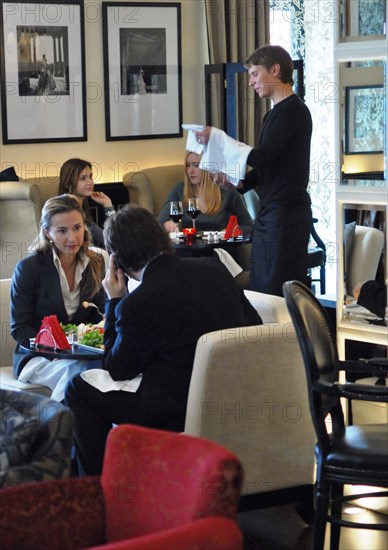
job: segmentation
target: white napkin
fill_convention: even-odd
[[[232,275],[234,277],[235,277],[240,274],[243,270],[243,269],[233,258],[226,250],[219,248],[215,248],[214,250],[218,255],[221,261],[229,271]]]
[[[247,158],[253,147],[247,145],[232,138],[223,131],[219,129],[212,127],[209,141],[203,152],[199,167],[212,173],[216,173],[220,172],[226,174],[228,179],[233,185],[237,186],[240,180],[244,179],[247,165]]]
[[[104,393],[111,391],[123,391],[135,393],[139,387],[143,376],[141,374],[130,380],[125,380],[117,381],[113,380],[108,371],[101,369],[91,369],[81,373],[82,379],[100,391]]]
[[[245,178],[247,164],[247,158],[253,147],[247,145],[232,138],[223,131],[212,126],[209,142],[206,146],[198,143],[195,133],[197,131],[202,131],[204,127],[200,125],[190,124],[182,124],[182,127],[188,131],[188,135],[186,145],[186,150],[190,151],[202,156],[199,167],[211,173],[223,173],[227,175],[228,180],[236,187],[240,180]]]

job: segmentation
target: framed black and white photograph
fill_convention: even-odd
[[[181,12],[179,3],[120,3],[102,2],[103,28],[106,139],[106,141],[178,137],[182,137],[181,44]]]
[[[382,153],[384,150],[384,89],[382,85],[373,85],[371,86],[351,86],[346,88],[345,119],[345,154],[363,154]]]
[[[1,74],[2,84],[1,97],[3,144],[9,144],[47,142],[58,141],[83,141],[87,139],[85,81],[83,0],[49,3],[35,0],[24,2],[11,2],[1,1],[0,23],[1,57]]]

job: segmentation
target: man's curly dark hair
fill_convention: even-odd
[[[113,215],[108,218],[104,227],[104,237],[106,248],[109,253],[114,255],[117,266],[124,270],[138,271],[144,267],[153,259],[161,253],[173,254],[175,250],[170,237],[151,212],[143,207],[128,205],[119,210]]]

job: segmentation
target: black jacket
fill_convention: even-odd
[[[84,309],[82,302],[86,300],[95,303],[102,312],[104,309],[105,293],[102,287],[99,293],[92,298],[88,297],[81,291],[79,306],[71,320],[66,311],[60,285],[59,275],[53,261],[52,253],[47,255],[40,251],[23,259],[16,265],[11,284],[11,333],[13,337],[19,344],[28,342],[28,338],[34,338],[40,328],[43,317],[49,315],[57,315],[59,321],[65,324],[96,323],[100,321],[101,317],[95,308]],[[18,375],[23,367],[30,357],[25,354],[20,355],[18,345],[14,357],[14,369]]]
[[[142,382],[138,391],[141,397],[142,408],[141,415],[143,425],[162,427],[184,417],[197,340],[204,334],[221,329],[262,324],[262,320],[225,267],[217,260],[210,258],[182,258],[171,255],[163,255],[152,261],[146,269],[141,286],[122,299],[112,299],[107,302],[105,326],[105,366],[114,380],[128,380],[142,372]]]

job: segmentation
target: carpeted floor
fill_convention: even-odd
[[[245,550],[312,550],[313,527],[306,526],[295,510],[294,505],[286,505],[284,506],[264,509],[241,513],[237,518],[244,535],[245,545]],[[340,550],[388,550],[388,532],[341,528]],[[348,514],[346,519],[364,522],[388,522],[388,516],[365,510],[360,508],[361,512],[357,516]],[[325,540],[325,550],[329,549],[330,536],[328,527]]]

